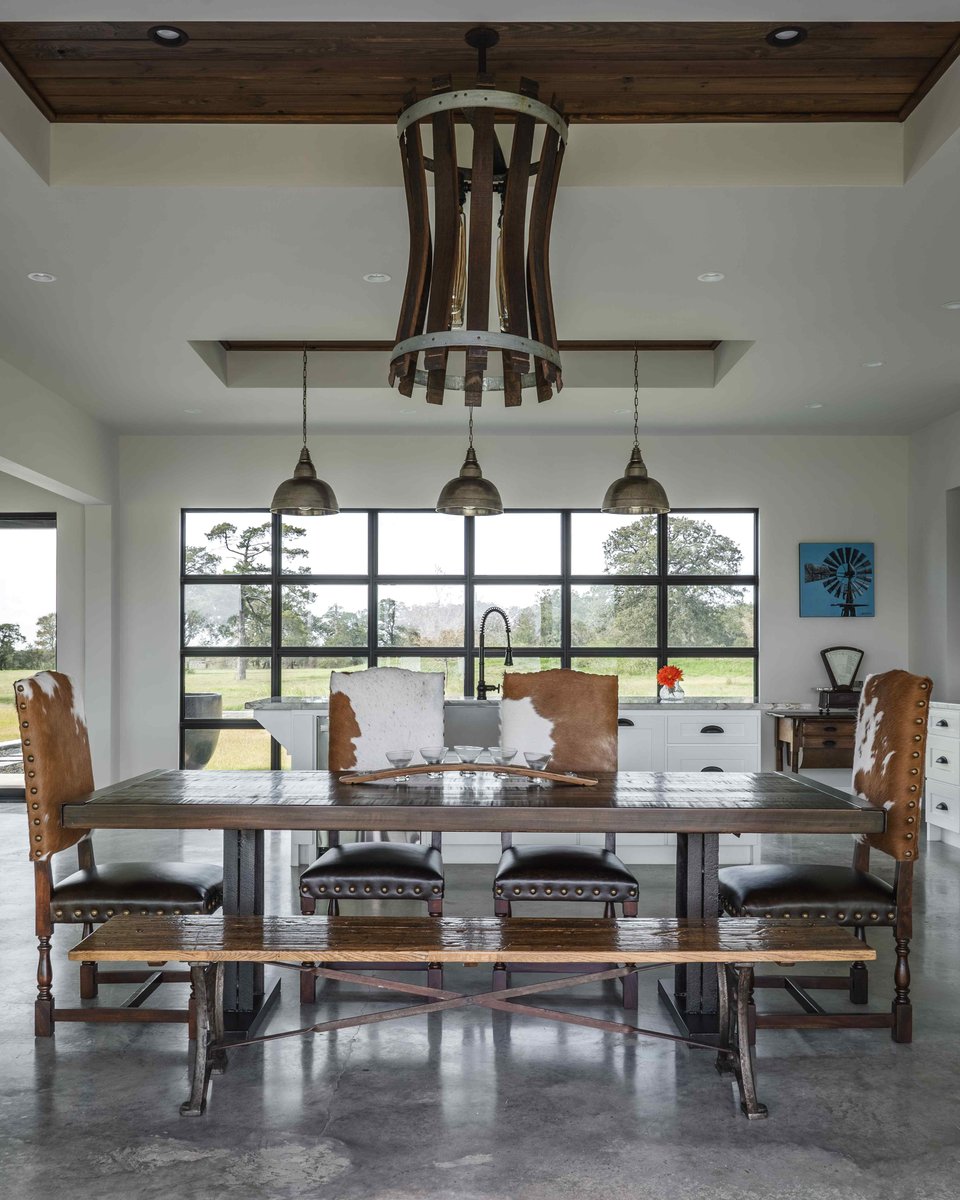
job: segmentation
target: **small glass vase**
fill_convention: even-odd
[[[685,700],[685,695],[682,688],[678,685],[671,687],[664,685],[659,689],[659,698],[661,702],[679,702]]]

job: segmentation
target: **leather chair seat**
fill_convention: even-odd
[[[223,868],[218,864],[166,862],[114,862],[76,871],[54,885],[52,890],[51,907],[54,920],[59,923],[79,923],[103,921],[115,915],[172,915],[209,913],[221,906],[223,897]]]
[[[442,856],[437,848],[406,843],[360,842],[331,847],[300,876],[300,894],[326,899],[390,897],[427,900],[442,897],[444,885]]]
[[[637,880],[615,853],[604,849],[576,846],[511,846],[503,852],[497,868],[494,885],[495,895],[511,901],[522,899],[553,900],[614,901],[635,900],[638,894]]]
[[[848,867],[780,864],[725,867],[719,871],[720,900],[724,911],[732,916],[812,919],[822,919],[859,925],[891,925],[895,922],[896,907],[894,889],[875,875]]]

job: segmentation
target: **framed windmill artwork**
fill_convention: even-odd
[[[875,562],[874,543],[844,542],[800,543],[800,617],[871,617],[875,615]]]

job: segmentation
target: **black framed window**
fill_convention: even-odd
[[[273,516],[264,510],[183,510],[181,761],[196,768],[282,766],[281,753],[244,707],[246,701],[269,696],[327,696],[330,671],[387,664],[444,672],[449,698],[475,693],[480,614],[493,603],[507,610],[513,627],[514,671],[564,666],[619,676],[621,696],[653,696],[657,668],[669,661],[682,667],[687,696],[755,697],[757,693],[757,511],[753,509],[682,510],[660,517],[623,517],[572,510],[512,511],[492,520],[453,517],[420,510],[354,511],[312,520]],[[487,682],[502,679],[502,624],[493,617],[487,626]]]
[[[55,669],[57,664],[57,522],[55,513],[0,513],[0,800],[21,799],[24,795],[23,765],[13,685],[16,679],[37,671]]]

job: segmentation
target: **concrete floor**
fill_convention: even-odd
[[[34,979],[33,890],[22,808],[0,807],[0,942],[4,967],[0,983],[0,1194],[7,1200],[93,1200],[295,1200],[665,1200],[710,1197],[716,1200],[955,1200],[960,1190],[957,1011],[960,892],[960,852],[934,843],[920,868],[914,953],[915,1042],[896,1047],[885,1032],[761,1032],[758,1049],[759,1092],[771,1111],[767,1122],[748,1123],[738,1113],[735,1086],[715,1074],[712,1055],[678,1046],[474,1010],[259,1046],[235,1053],[226,1076],[214,1079],[207,1116],[195,1121],[177,1116],[189,1088],[184,1027],[63,1025],[53,1040],[36,1042],[31,1034]],[[218,834],[98,833],[99,858],[217,858]],[[455,866],[448,870],[448,913],[489,913],[489,867]],[[765,838],[764,858],[849,862],[849,839]],[[267,835],[270,911],[293,912],[294,882],[282,834]],[[561,993],[549,1002],[599,1015],[619,1013],[614,984]],[[642,867],[641,914],[670,913],[672,871]],[[873,1004],[886,1007],[892,994],[891,937],[878,930],[879,963],[872,973]],[[362,991],[327,985],[313,1019],[372,1004]],[[63,959],[70,938],[55,936],[55,993],[66,1005],[76,1001],[76,968]],[[273,1030],[304,1023],[294,978],[288,978]],[[641,980],[641,1022],[666,1027],[650,972]],[[479,991],[486,974],[461,969],[448,974],[451,986]]]

